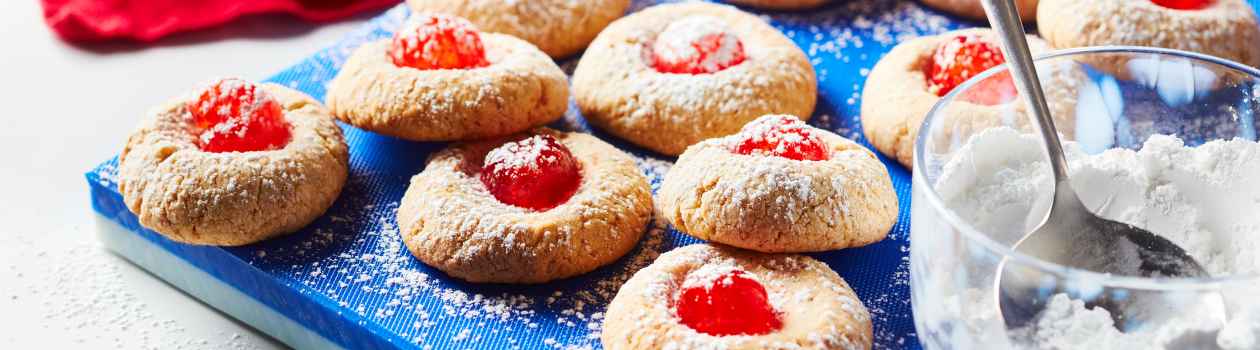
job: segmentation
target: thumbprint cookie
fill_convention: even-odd
[[[699,2],[653,6],[614,22],[596,38],[581,59],[573,75],[574,96],[583,115],[593,125],[639,146],[667,155],[679,155],[690,145],[705,139],[732,134],[748,122],[762,115],[776,113],[809,117],[813,111],[817,95],[816,77],[806,55],[789,39],[759,18],[730,6]]]
[[[339,195],[348,174],[348,150],[341,132],[328,110],[312,98],[294,90],[274,84],[257,84],[229,77],[216,81],[187,96],[174,99],[152,109],[129,138],[119,158],[119,190],[128,208],[137,215],[140,224],[172,240],[192,244],[234,246],[248,244],[298,230],[322,215]]]
[[[454,277],[473,282],[519,283],[540,283],[582,274],[612,262],[629,251],[642,236],[652,212],[652,199],[648,182],[629,155],[588,134],[562,132],[541,128],[511,137],[455,144],[433,155],[424,170],[413,178],[401,202],[397,217],[403,241],[417,259]]]
[[[522,132],[561,118],[568,105],[567,77],[549,57],[527,42],[509,35],[481,32],[467,20],[442,14],[419,13],[412,16],[392,38],[364,44],[353,53],[330,84],[327,95],[328,106],[338,119],[365,130],[415,141],[445,141],[487,138]]]
[[[664,178],[658,196],[662,214],[679,230],[702,239],[761,252],[814,252],[866,245],[883,239],[897,219],[898,202],[887,170],[872,152],[854,142],[829,132],[809,126],[792,116],[767,115],[748,124],[737,134],[704,141],[687,148]]]

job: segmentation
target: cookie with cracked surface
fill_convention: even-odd
[[[781,10],[799,10],[812,8],[821,6],[829,2],[829,0],[726,0],[727,3],[768,9]]]
[[[981,4],[981,0],[922,0],[923,4],[936,9],[967,18],[976,20],[987,21],[986,13]],[[1034,22],[1036,18],[1036,13],[1038,5],[1038,0],[1017,0],[1016,7],[1021,20],[1027,23]]]
[[[1037,10],[1039,33],[1055,48],[1062,49],[1086,46],[1117,45],[1149,46],[1192,51],[1224,58],[1260,68],[1260,27],[1253,9],[1243,0],[1108,0],[1086,1],[1064,0],[1043,0]],[[1102,64],[1099,68],[1122,73],[1125,67]]]
[[[679,155],[690,145],[705,139],[734,133],[744,124],[764,114],[779,113],[810,117],[816,101],[817,87],[813,69],[804,53],[789,39],[759,18],[730,6],[696,2],[653,6],[614,22],[596,38],[581,59],[573,75],[574,97],[582,113],[592,125],[645,148],[667,155]]]
[[[825,264],[807,256],[788,254],[766,254],[717,245],[698,244],[675,249],[660,256],[650,265],[636,272],[620,289],[608,307],[601,336],[603,347],[612,350],[651,349],[870,349],[872,339],[872,326],[869,312],[843,279]]]
[[[539,283],[583,274],[614,261],[629,251],[642,236],[652,212],[652,199],[648,182],[631,157],[610,145],[587,134],[562,132],[541,128],[527,133],[499,139],[455,144],[431,157],[424,171],[413,177],[398,209],[397,220],[403,240],[413,255],[425,263],[458,278],[472,282]]]
[[[997,34],[985,27],[952,31],[932,36],[924,36],[900,43],[877,62],[868,75],[863,91],[860,116],[865,137],[876,149],[907,167],[912,167],[913,146],[923,120],[941,98],[963,82],[987,69],[1004,63]],[[978,128],[1003,125],[1010,122],[1028,125],[1023,113],[1026,108],[1021,100],[1009,74],[1004,72],[990,77],[970,88],[950,106],[951,117],[943,119],[953,127]],[[1084,73],[1077,64],[1055,60],[1054,64],[1039,62],[1039,73],[1047,100],[1064,136],[1071,138],[1074,134],[1074,109],[1080,85],[1086,81]],[[1031,34],[1028,39],[1030,49],[1035,54],[1049,51],[1049,45]]]
[[[447,15],[415,14],[393,38],[367,43],[355,50],[329,85],[327,104],[338,119],[365,130],[415,141],[445,141],[477,139],[507,135],[531,129],[561,118],[566,110],[569,96],[566,76],[551,59],[529,43],[509,35],[480,32],[465,20]]]
[[[849,140],[829,132],[809,126],[791,116],[769,115],[752,122],[737,134],[703,141],[688,148],[664,177],[658,195],[658,204],[662,214],[680,231],[706,240],[763,252],[814,252],[866,245],[883,239],[896,220],[898,204],[887,170],[872,152]]]
[[[581,1],[559,0],[506,1],[500,0],[406,0],[412,11],[444,13],[466,18],[484,31],[511,35],[528,41],[553,58],[563,58],[574,54],[585,48],[598,33],[614,20],[622,16],[630,4],[630,0],[587,0]]]
[[[129,138],[119,158],[119,190],[129,210],[136,214],[141,225],[175,241],[193,244],[233,246],[248,244],[301,229],[326,211],[340,193],[348,174],[348,150],[341,132],[327,109],[305,94],[275,84],[255,84],[235,79],[224,79],[211,84],[191,95],[174,99],[152,109]]]

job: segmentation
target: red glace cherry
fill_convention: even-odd
[[[494,197],[503,203],[538,211],[548,210],[568,200],[576,190],[580,182],[579,167],[568,148],[551,135],[536,135],[518,141],[508,142],[492,150],[486,155],[479,178]]]
[[[774,332],[782,327],[782,320],[769,302],[765,288],[757,281],[749,277],[746,272],[739,270],[732,270],[698,286],[691,286],[683,288],[676,302],[675,309],[681,323],[699,332],[715,336],[738,335],[759,335]]]
[[[394,35],[387,52],[393,63],[399,67],[408,67],[425,70],[434,69],[465,69],[489,66],[479,32],[475,26],[465,19],[446,15],[424,13],[414,15],[405,28],[400,30]]]
[[[197,136],[197,144],[204,152],[244,152],[274,150],[284,147],[291,138],[290,126],[285,119],[280,103],[257,85],[237,78],[225,78],[214,83],[200,92],[195,100],[188,102],[186,106],[191,115],[190,131]]]
[[[657,37],[651,48],[651,61],[653,68],[662,73],[691,74],[705,74],[717,72],[743,62],[746,58],[742,42],[728,30],[725,24],[718,19],[706,16],[691,16],[671,23]]]
[[[1203,9],[1213,4],[1215,0],[1150,0],[1155,4],[1167,8],[1181,10],[1198,10]]]
[[[732,152],[746,155],[757,154],[775,156],[796,160],[811,160],[816,161],[829,159],[829,147],[816,133],[813,128],[807,125],[798,118],[782,115],[768,115],[759,118],[744,126],[737,136],[737,141]]]
[[[929,90],[941,97],[946,95],[961,83],[990,68],[1005,63],[1004,57],[999,46],[977,34],[967,34],[956,36],[945,41],[936,47],[926,71],[929,82]],[[972,88],[964,99],[978,104],[993,105],[1012,101],[1017,94],[1009,74],[1001,74],[987,79]]]

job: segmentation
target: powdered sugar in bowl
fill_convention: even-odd
[[[1255,115],[1260,113],[1260,71],[1235,63],[1181,51],[1128,47],[1105,47],[1062,51],[1037,59],[1039,73],[1065,142],[1073,184],[1086,205],[1101,216],[1145,228],[1182,246],[1214,276],[1209,279],[1173,279],[1106,275],[1057,265],[1011,251],[1011,245],[1041,221],[1048,209],[1053,182],[1045,154],[1021,102],[993,105],[970,102],[1004,77],[1004,68],[993,69],[959,86],[933,109],[920,130],[914,157],[911,266],[913,307],[920,340],[927,349],[1260,349],[1260,143],[1256,142]],[[1010,268],[1036,276],[1043,288],[1033,301],[1041,312],[1030,326],[1007,330],[998,310],[994,278],[1003,259]],[[1142,300],[1143,314],[1114,320],[1109,310],[1128,300]]]

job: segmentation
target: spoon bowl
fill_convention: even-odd
[[[1016,249],[1033,257],[1091,271],[1099,271],[1122,276],[1136,276],[1150,278],[1209,277],[1202,267],[1179,246],[1167,239],[1126,223],[1105,219],[1093,214],[1081,202],[1070,189],[1070,183],[1056,184],[1055,197],[1070,197],[1054,199],[1053,206],[1080,206],[1072,209],[1053,208],[1042,224],[1015,244]],[[1078,286],[1063,286],[1048,291],[1041,286],[1037,277],[1022,270],[1008,268],[1004,262],[1000,267],[995,289],[1002,318],[1008,328],[1015,329],[1028,326],[1042,310],[1047,295],[1066,293],[1080,297],[1087,294],[1088,290],[1075,290]],[[1123,330],[1126,326],[1158,323],[1158,317],[1168,312],[1155,312],[1160,304],[1147,302],[1140,296],[1119,298],[1112,294],[1100,293],[1088,299],[1088,305],[1121,312],[1111,312],[1114,324]]]

